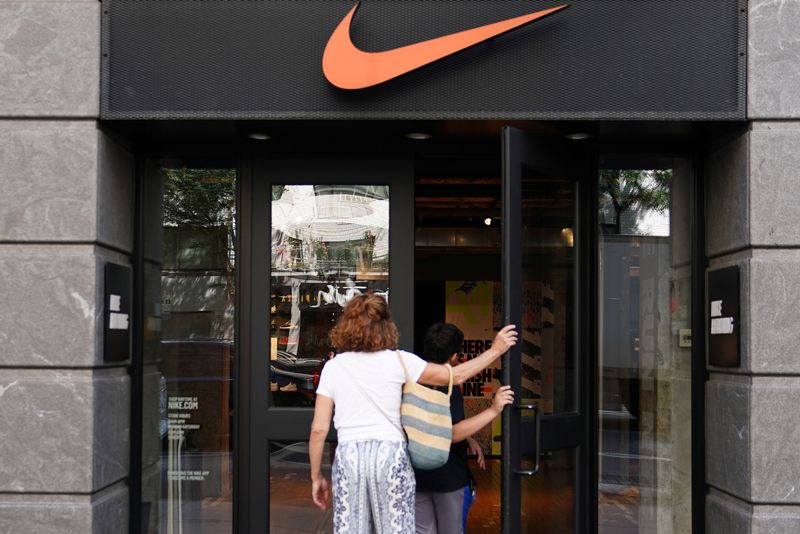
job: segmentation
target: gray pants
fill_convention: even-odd
[[[415,477],[407,455],[406,442],[372,441],[338,443],[332,470],[333,492],[334,533],[341,534],[412,534],[414,527],[414,507]]]
[[[416,534],[462,534],[462,523],[464,496],[464,487],[451,492],[416,492]]]

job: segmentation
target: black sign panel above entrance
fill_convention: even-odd
[[[230,0],[104,0],[102,117],[108,119],[141,118],[341,118],[676,119],[745,119],[746,17],[743,0],[573,0],[567,4],[547,1],[445,0],[364,0],[355,11],[356,2],[323,0],[269,0],[246,2]],[[336,55],[324,54],[331,37],[349,50],[377,60],[392,71],[364,78],[353,61],[343,66]],[[331,80],[330,71],[344,76],[344,82]]]

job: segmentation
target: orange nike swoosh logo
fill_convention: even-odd
[[[443,58],[568,7],[566,4],[451,34],[381,52],[367,52],[360,49],[353,44],[350,34],[351,22],[360,4],[360,1],[347,14],[333,32],[327,44],[323,55],[322,64],[324,74],[330,83],[342,89],[362,89],[380,84],[429,64]]]

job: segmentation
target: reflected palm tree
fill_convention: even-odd
[[[601,223],[607,229],[607,233],[623,234],[623,214],[629,210],[665,212],[669,209],[670,189],[672,178],[672,169],[654,170],[604,169],[600,171],[599,189],[600,197],[599,202]],[[611,207],[615,215],[613,222],[607,222],[607,214]]]

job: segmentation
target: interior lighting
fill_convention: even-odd
[[[561,230],[561,235],[565,242],[568,247],[574,247],[574,233],[572,227],[566,227]]]
[[[487,226],[491,226],[492,222],[492,221],[491,217],[488,217],[484,219],[484,224]]]
[[[591,137],[591,134],[584,132],[572,132],[574,133],[569,133],[564,136],[568,139],[575,140],[583,140],[587,139]]]
[[[405,133],[405,137],[409,139],[416,140],[427,140],[432,138],[432,135],[428,133],[422,132],[410,132],[406,134]]]
[[[249,138],[256,140],[262,141],[271,139],[271,136],[265,133],[261,132],[253,132],[248,135]]]

